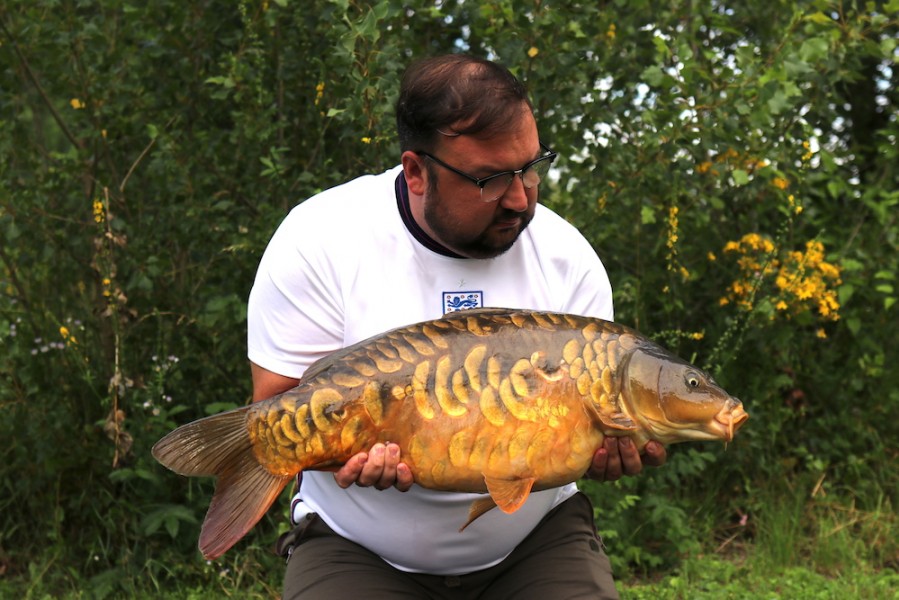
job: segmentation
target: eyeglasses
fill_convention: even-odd
[[[537,186],[546,176],[557,154],[541,141],[539,146],[547,153],[542,156],[531,161],[518,170],[500,172],[481,179],[468,174],[442,161],[429,153],[421,151],[416,152],[477,185],[480,189],[480,197],[483,202],[492,202],[503,196],[512,184],[516,175],[520,177],[526,189],[531,189]]]

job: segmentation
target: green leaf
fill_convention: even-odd
[[[734,182],[737,186],[742,186],[748,184],[750,180],[749,175],[745,170],[739,169],[735,169],[732,173],[732,175]]]
[[[818,24],[825,25],[832,25],[834,22],[832,18],[820,11],[803,17],[807,20]]]
[[[210,77],[205,80],[205,83],[219,85],[227,89],[235,88],[236,84],[233,78],[229,76],[213,76],[215,77]]]
[[[666,80],[667,76],[663,70],[657,65],[652,65],[644,70],[641,77],[650,85],[655,86],[659,86]]]
[[[817,37],[804,41],[800,47],[799,52],[800,57],[804,62],[813,63],[818,61],[827,55],[829,48],[829,42],[826,38]]]
[[[787,94],[782,87],[775,91],[773,96],[768,100],[767,105],[770,111],[774,115],[778,115],[791,105]]]

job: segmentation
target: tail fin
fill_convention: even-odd
[[[293,476],[280,476],[269,473],[256,459],[246,425],[247,406],[185,424],[167,435],[154,445],[151,453],[163,465],[179,474],[187,476],[212,476],[217,478],[216,489],[202,527],[198,548],[206,559],[215,559],[222,555],[247,533],[262,517]]]

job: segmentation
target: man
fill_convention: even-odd
[[[533,110],[523,86],[507,70],[491,62],[463,55],[449,55],[417,62],[404,75],[396,111],[402,164],[380,175],[361,177],[311,198],[294,209],[275,233],[262,259],[249,302],[249,356],[257,402],[294,387],[308,365],[331,352],[392,328],[437,317],[453,309],[486,306],[549,310],[612,319],[611,289],[604,267],[586,240],[569,224],[537,202],[538,186],[556,156],[538,137]],[[305,472],[290,516],[298,526],[280,541],[288,560],[284,594],[286,598],[341,599],[360,595],[366,598],[617,598],[608,562],[594,528],[592,506],[574,485],[533,493],[523,507],[512,515],[491,510],[460,533],[474,495],[438,492],[416,486],[396,444],[380,445],[357,455],[336,473]],[[642,470],[641,454],[629,440],[610,440],[597,452],[588,476],[607,481]],[[643,451],[646,464],[661,465],[666,457],[663,446],[651,442]]]

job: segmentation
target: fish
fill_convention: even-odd
[[[152,448],[152,455],[164,466],[180,475],[216,477],[216,487],[200,532],[199,548],[206,559],[218,558],[239,541],[264,515],[288,483],[305,470],[337,470],[353,456],[379,443],[397,443],[417,485],[435,490],[486,494],[471,505],[468,518],[460,530],[495,506],[507,514],[520,509],[531,492],[561,486],[582,478],[606,436],[629,437],[641,448],[650,439],[665,444],[694,440],[730,441],[749,417],[740,400],[727,393],[707,373],[679,358],[637,331],[615,322],[571,314],[510,309],[473,309],[449,313],[440,318],[393,329],[329,354],[309,367],[295,388],[268,399],[184,424],[160,439]]]

